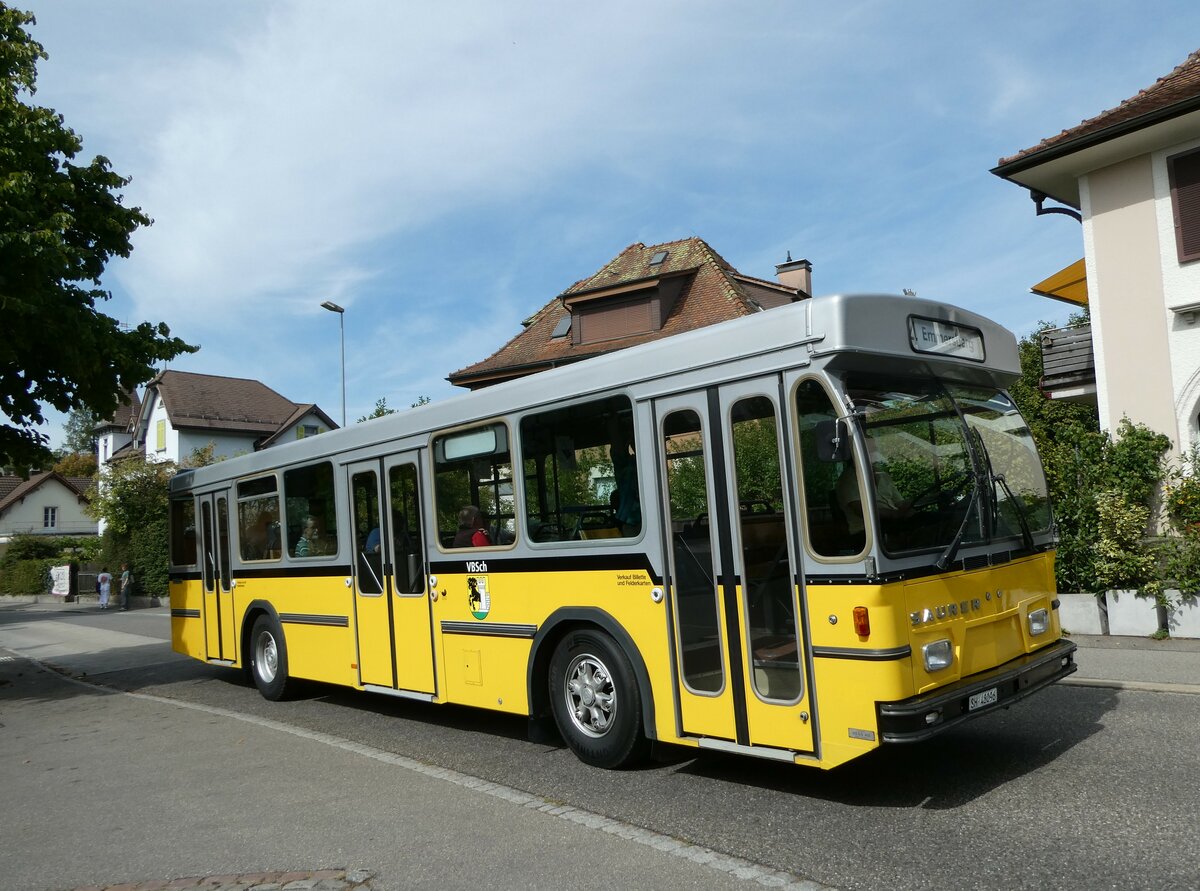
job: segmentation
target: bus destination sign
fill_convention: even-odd
[[[985,356],[982,332],[977,329],[943,321],[909,316],[910,342],[915,351],[978,361],[984,361]]]

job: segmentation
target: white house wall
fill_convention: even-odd
[[[292,426],[281,436],[276,440],[276,444],[282,444],[288,442],[294,441],[299,438],[297,434],[298,430],[305,426],[313,426],[317,427],[319,433],[323,433],[328,432],[329,428],[324,421],[315,413],[309,413],[302,418],[298,423]]]
[[[97,522],[86,515],[76,493],[52,478],[26,495],[24,499],[10,506],[0,517],[0,540],[6,540],[14,534],[25,533],[56,535],[95,535],[98,530]],[[44,511],[46,507],[57,507],[57,521],[54,528],[44,528]]]
[[[172,460],[178,461],[189,456],[198,449],[207,447],[211,442],[214,447],[214,457],[226,458],[249,453],[254,451],[254,442],[257,437],[252,435],[238,435],[218,433],[213,431],[184,429],[175,433],[176,453]]]
[[[1123,417],[1164,433],[1179,443],[1168,316],[1164,301],[1163,267],[1153,166],[1148,154],[1091,172],[1080,179],[1089,298],[1091,306],[1100,422],[1105,429],[1115,430]]]
[[[147,416],[147,424],[144,431],[144,449],[147,460],[158,462],[179,460],[179,435],[171,423],[165,405],[156,390],[151,390],[149,396],[151,403]],[[164,449],[158,449],[158,425],[161,420],[165,425]]]
[[[1200,304],[1200,262],[1181,264],[1178,259],[1168,173],[1166,159],[1173,155],[1200,148],[1200,139],[1169,147],[1154,154],[1153,165],[1157,226],[1165,303],[1168,308]],[[1182,450],[1199,441],[1198,416],[1200,412],[1200,312],[1192,315],[1168,311],[1166,320],[1177,427],[1183,439],[1180,444]]]

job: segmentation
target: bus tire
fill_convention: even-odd
[[[251,665],[251,673],[255,684],[264,698],[273,701],[285,699],[288,687],[288,665],[286,645],[282,631],[277,621],[269,615],[259,615],[253,626],[250,643]]]
[[[630,661],[619,645],[605,633],[592,629],[570,631],[556,647],[549,668],[549,689],[552,712],[563,739],[581,761],[602,768],[620,768],[636,763],[648,752],[648,742],[643,734],[641,700]]]

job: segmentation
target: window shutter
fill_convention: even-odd
[[[1179,262],[1185,262],[1200,259],[1200,151],[1194,151],[1167,159]]]
[[[653,301],[646,298],[610,303],[577,311],[579,343],[586,344],[650,332],[656,330]]]
[[[166,448],[166,420],[158,420],[156,426],[156,451],[164,451]]]

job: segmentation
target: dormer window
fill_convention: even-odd
[[[614,287],[597,289],[567,295],[565,301],[570,312],[570,331],[573,344],[577,346],[654,333],[662,329],[692,273],[659,273],[655,266],[655,276]]]

